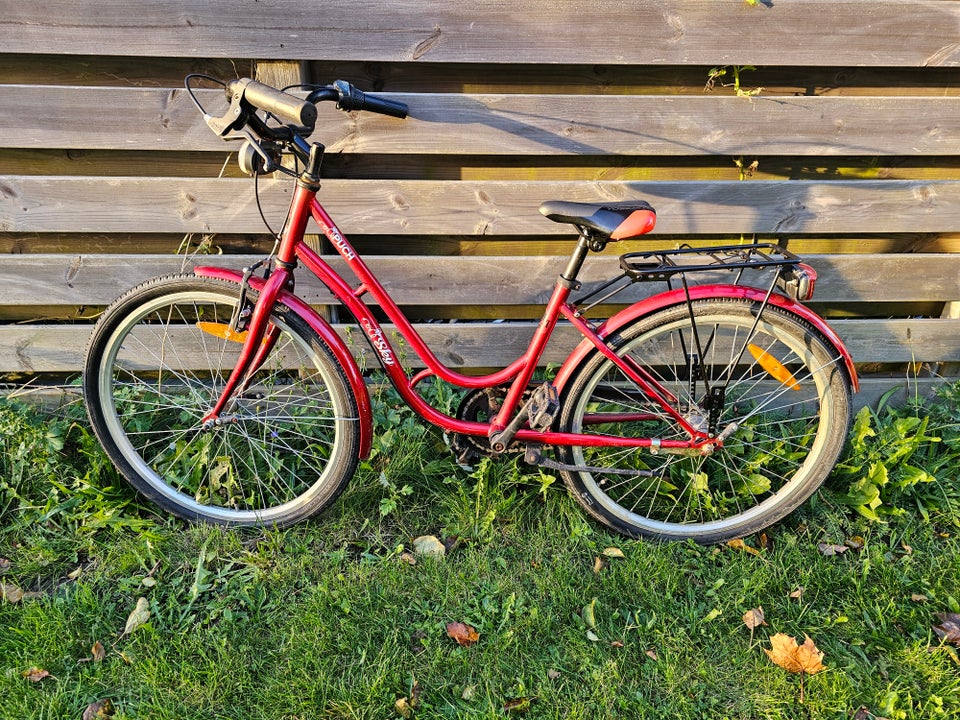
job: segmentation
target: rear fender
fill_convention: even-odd
[[[362,459],[367,457],[371,448],[373,429],[370,397],[363,377],[352,355],[340,337],[327,321],[322,318],[314,309],[297,297],[287,291],[281,291],[278,297],[278,302],[283,303],[304,320],[322,339],[332,351],[336,360],[345,372],[358,406],[360,439],[358,456]],[[242,273],[230,269],[218,267],[195,267],[195,275],[239,283],[242,281]],[[251,287],[258,291],[263,287],[265,281],[257,277],[251,277],[248,282]]]
[[[859,381],[852,357],[835,331],[818,315],[803,305],[780,294],[771,294],[768,303],[798,317],[811,324],[844,360],[845,368],[854,391],[859,391]],[[660,310],[686,302],[686,292],[682,288],[656,295],[631,305],[610,318],[599,327],[596,334],[605,339],[639,318]],[[744,299],[762,302],[767,295],[766,291],[747,286],[729,285],[702,285],[689,289],[691,300],[722,298]],[[570,355],[559,370],[554,383],[561,392],[587,358],[596,347],[585,338]]]

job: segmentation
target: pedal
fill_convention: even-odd
[[[523,406],[507,427],[502,431],[489,437],[492,450],[496,453],[504,452],[508,448],[514,437],[525,421],[530,428],[542,432],[550,428],[559,409],[559,400],[556,388],[550,382],[545,382],[535,390],[530,398]]]
[[[528,424],[531,429],[543,432],[550,429],[560,407],[558,392],[555,386],[548,382],[545,382],[535,390],[528,404]]]

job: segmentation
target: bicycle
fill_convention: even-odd
[[[816,491],[839,457],[849,429],[851,392],[859,387],[852,359],[831,327],[802,303],[812,297],[816,272],[779,244],[759,243],[627,253],[620,257],[620,274],[595,289],[583,290],[577,276],[589,253],[653,230],[657,213],[644,200],[604,203],[544,202],[539,211],[550,220],[572,225],[579,237],[525,353],[502,370],[474,377],[454,370],[439,361],[317,199],[323,144],[306,142],[315,127],[318,103],[331,100],[343,111],[370,111],[403,119],[408,106],[391,99],[365,94],[342,80],[327,86],[300,86],[305,98],[247,79],[222,83],[230,108],[220,117],[205,113],[193,91],[194,74],[184,82],[210,128],[224,139],[243,139],[238,161],[249,174],[279,172],[296,177],[296,190],[272,253],[243,272],[201,265],[193,273],[156,278],[127,291],[104,312],[87,343],[83,385],[90,421],[107,454],[130,483],[148,499],[181,518],[230,525],[285,526],[310,516],[333,503],[369,451],[374,430],[366,378],[333,326],[295,293],[294,270],[300,264],[321,280],[356,322],[401,398],[422,418],[450,435],[459,460],[521,453],[525,462],[558,473],[589,515],[623,535],[712,542],[750,534],[784,517]],[[533,381],[544,347],[561,318],[584,336],[551,380]],[[603,320],[587,319],[588,312],[634,282],[664,281],[668,288]],[[311,217],[356,278],[349,283],[302,240]],[[427,380],[451,385],[465,394],[455,415],[446,414],[426,401],[417,386]],[[426,369],[409,374],[365,297],[370,296]],[[728,282],[694,282],[717,270]]]

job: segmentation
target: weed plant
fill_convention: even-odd
[[[788,519],[740,546],[626,541],[589,522],[554,477],[509,459],[479,462],[469,471],[455,465],[440,432],[425,428],[386,390],[376,399],[378,434],[373,453],[336,506],[311,521],[286,530],[231,530],[183,524],[143,505],[106,461],[76,406],[53,417],[12,401],[0,402],[0,584],[0,718],[81,718],[92,703],[110,699],[113,718],[500,718],[511,715],[533,718],[944,718],[960,716],[960,662],[953,647],[941,643],[932,630],[937,613],[959,612],[960,540],[957,470],[960,453],[960,386],[923,405],[863,411],[856,420],[846,457],[823,491]],[[804,703],[800,702],[798,677],[772,664],[762,651],[775,632],[815,640],[827,669],[805,679]],[[442,558],[415,554],[413,539],[434,534],[448,549]],[[445,631],[452,622],[466,623],[478,633],[474,645],[459,645]],[[741,619],[748,610],[762,607],[767,624],[749,630]],[[130,617],[142,597],[150,616]]]

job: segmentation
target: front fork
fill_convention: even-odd
[[[218,423],[231,398],[236,394],[243,391],[250,380],[272,351],[281,332],[269,319],[270,314],[280,293],[287,285],[291,278],[291,272],[279,263],[266,281],[254,306],[246,328],[247,334],[238,360],[226,382],[215,405],[202,419],[203,426],[208,427]],[[246,293],[241,290],[241,304]],[[242,312],[244,308],[239,306],[238,311]]]

